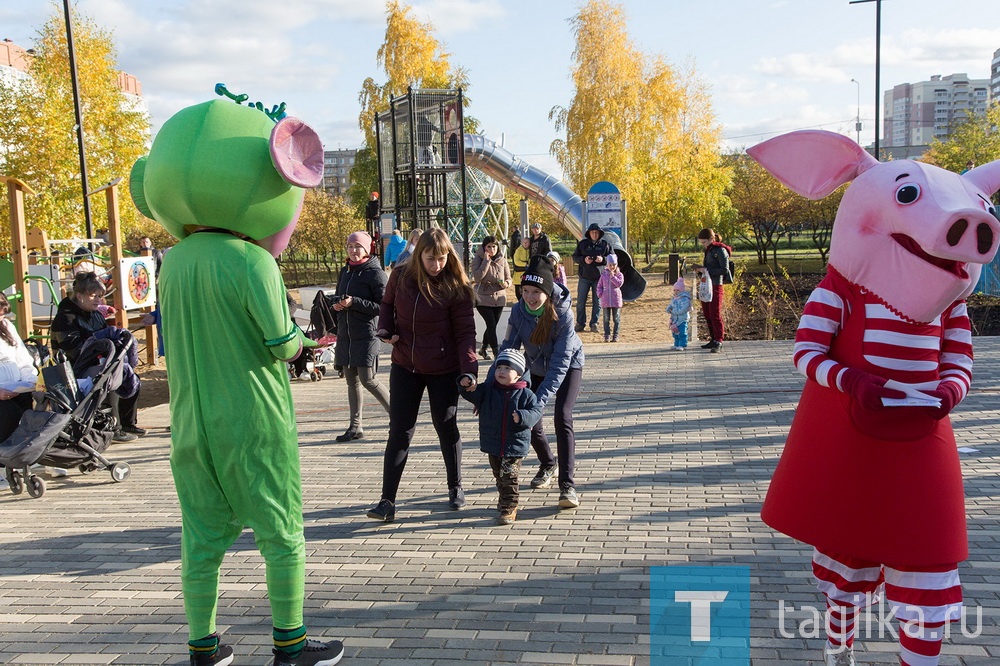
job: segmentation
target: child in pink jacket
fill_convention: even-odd
[[[610,253],[606,258],[606,268],[602,272],[597,284],[597,293],[603,313],[604,333],[604,342],[618,342],[621,319],[621,309],[623,305],[623,297],[621,289],[624,282],[624,276],[619,267],[616,255]],[[610,325],[612,318],[614,322],[613,336]]]

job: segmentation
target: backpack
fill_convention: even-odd
[[[723,284],[732,284],[734,280],[736,269],[735,264],[733,260],[731,254],[728,258],[728,263],[727,272],[723,276]]]

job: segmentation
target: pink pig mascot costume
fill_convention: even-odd
[[[912,666],[937,665],[945,623],[959,618],[962,599],[957,564],[968,556],[962,477],[949,413],[968,393],[972,372],[971,330],[964,299],[973,291],[984,265],[994,258],[1000,239],[1000,221],[990,198],[1000,187],[1000,160],[959,175],[930,165],[907,160],[879,163],[851,139],[826,131],[802,131],[780,136],[751,148],[748,153],[788,188],[808,198],[820,199],[852,180],[839,206],[831,240],[828,273],[808,299],[796,336],[793,363],[808,379],[762,510],[762,519],[774,529],[813,546],[813,571],[828,604],[826,663],[853,665],[854,620],[857,610],[886,597],[900,624],[900,663]]]

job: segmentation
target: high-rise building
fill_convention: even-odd
[[[935,75],[928,81],[900,84],[884,93],[883,144],[883,157],[890,156],[894,159],[915,158],[923,154],[933,139],[942,140],[946,138],[953,123],[961,122],[969,114],[985,113],[990,97],[990,79],[971,79],[964,72],[946,76]]]
[[[349,173],[354,164],[358,150],[353,149],[346,150],[324,151],[324,168],[323,189],[331,195],[346,198],[347,190],[350,185]]]
[[[1000,49],[998,49],[994,52],[991,64],[991,76],[990,93],[992,101],[1000,101]]]

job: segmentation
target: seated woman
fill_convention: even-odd
[[[51,343],[54,350],[62,350],[71,362],[76,360],[85,342],[93,336],[114,337],[112,329],[98,307],[104,304],[105,284],[92,272],[78,274],[74,280],[72,294],[61,301],[51,327]],[[113,440],[119,442],[130,441],[146,434],[146,430],[136,425],[139,390],[133,396],[126,398],[111,394],[110,401],[119,425]]]
[[[7,297],[0,293],[0,441],[6,440],[16,428],[24,411],[32,408],[31,392],[36,388],[37,372],[31,356],[12,323],[5,317],[11,310]]]
[[[0,442],[6,440],[16,429],[24,412],[33,407],[31,393],[34,389],[37,381],[37,372],[30,354],[13,325],[6,317],[11,310],[7,297],[0,292]],[[8,484],[0,464],[0,489],[7,488]]]

